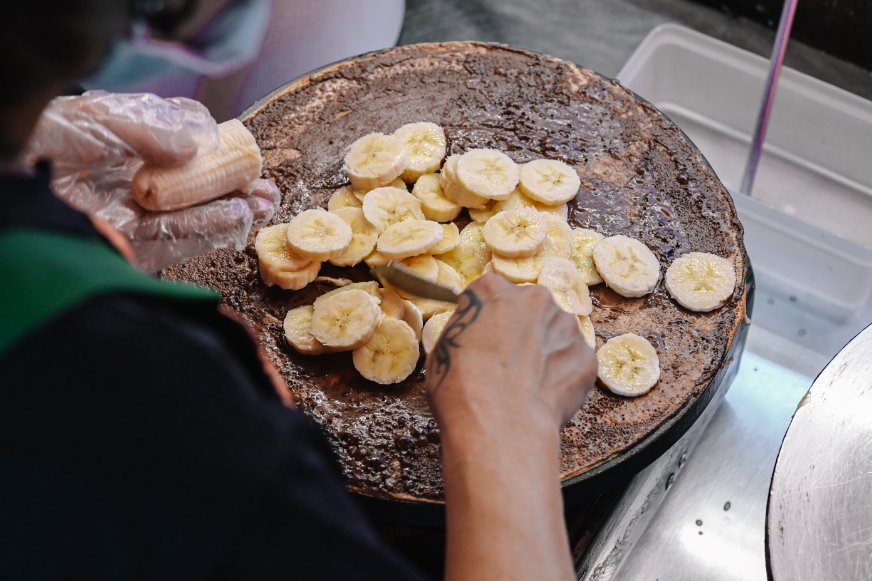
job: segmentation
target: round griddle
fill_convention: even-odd
[[[286,197],[273,222],[285,222],[302,209],[325,205],[333,191],[348,182],[341,163],[344,150],[354,139],[373,131],[389,132],[405,122],[429,120],[444,126],[452,154],[476,147],[493,147],[506,152],[519,163],[540,157],[561,159],[574,166],[582,177],[582,189],[570,208],[572,226],[591,227],[607,235],[626,234],[640,239],[655,251],[663,269],[680,254],[706,250],[730,257],[741,281],[724,308],[709,314],[690,313],[673,303],[660,284],[650,297],[626,300],[600,285],[591,289],[598,344],[625,331],[647,336],[660,354],[664,375],[649,395],[628,401],[597,386],[588,404],[562,431],[561,467],[567,502],[601,491],[631,476],[669,448],[693,423],[719,389],[726,388],[737,367],[747,329],[753,282],[732,200],[704,158],[679,128],[645,101],[613,81],[562,60],[501,45],[482,43],[442,43],[409,46],[370,53],[328,66],[290,82],[254,104],[241,117],[264,150],[264,174],[277,180]],[[227,303],[247,321],[297,397],[301,408],[321,423],[355,493],[382,514],[412,524],[440,524],[443,516],[437,430],[423,398],[423,370],[419,370],[402,385],[384,388],[362,381],[342,354],[309,358],[296,354],[283,342],[280,322],[288,308],[310,303],[327,288],[314,285],[295,293],[265,288],[257,277],[256,257],[250,244],[244,255],[222,250],[166,271],[168,276],[219,288]],[[321,274],[369,279],[366,269],[324,269]],[[363,410],[376,410],[382,417],[372,423],[355,424]]]
[[[853,339],[822,371],[798,406],[780,449],[771,483],[767,512],[766,534],[767,566],[772,579],[793,581],[831,579],[862,580],[872,579],[872,447],[872,325]]]

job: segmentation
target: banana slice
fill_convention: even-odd
[[[540,213],[529,209],[520,209],[510,212],[501,212],[495,215],[484,225],[483,230],[484,239],[493,252],[503,257],[514,258],[533,256],[541,250],[545,242],[547,231],[546,224]]]
[[[407,155],[402,141],[396,137],[379,133],[371,133],[360,138],[353,142],[345,157],[345,166],[353,187],[359,190],[370,190],[388,184],[400,176],[407,167]]]
[[[464,278],[464,286],[468,284],[483,273],[486,264],[490,262],[492,254],[484,240],[482,224],[470,223],[460,233],[460,240],[457,246],[447,253],[438,255],[438,258],[454,268]]]
[[[672,297],[682,306],[693,311],[708,312],[721,306],[733,293],[736,282],[736,275],[732,263],[724,258],[710,253],[692,252],[678,257],[668,268],[665,275],[665,287]]]
[[[412,297],[407,300],[412,303],[418,308],[422,315],[423,320],[427,321],[431,318],[436,315],[454,310],[455,305],[451,303],[428,299]]]
[[[307,305],[290,310],[286,315],[283,324],[283,328],[286,341],[290,346],[300,353],[308,355],[317,355],[331,351],[317,340],[310,332],[313,309],[313,305]]]
[[[506,200],[519,183],[519,170],[517,164],[504,153],[493,149],[472,149],[461,155],[456,164],[456,181],[468,191],[473,194],[486,199]]]
[[[432,282],[438,282],[439,272],[438,264],[436,259],[429,255],[418,255],[420,256],[411,257],[404,259],[398,263],[400,267],[419,277]],[[397,294],[406,299],[410,300],[420,307],[415,300],[417,297],[400,289],[393,289]]]
[[[289,244],[287,238],[287,224],[278,224],[261,228],[255,239],[255,248],[261,271],[289,271],[298,270],[309,265],[312,260],[296,252]]]
[[[437,265],[438,271],[436,282],[441,285],[450,289],[459,294],[463,289],[465,285],[464,278],[452,266],[441,260],[435,259]]]
[[[499,203],[499,210],[506,211],[517,209],[519,207],[529,207],[541,212],[552,213],[563,219],[564,221],[568,219],[568,208],[567,204],[549,205],[538,202],[531,199],[524,195],[518,187],[510,194],[509,198]]]
[[[458,181],[456,170],[458,161],[461,156],[456,154],[447,157],[441,170],[440,179],[440,184],[444,196],[451,201],[461,206],[468,208],[483,208],[488,204],[488,199],[475,194],[470,191]]]
[[[607,286],[619,294],[626,297],[641,297],[653,291],[659,279],[659,264],[654,254],[640,241],[621,235],[605,238],[598,242],[593,251],[593,258],[596,269]]]
[[[311,334],[325,346],[338,351],[355,349],[367,342],[375,331],[381,312],[375,297],[362,290],[353,289],[334,294],[316,301],[313,307],[311,326]]]
[[[414,332],[405,322],[391,317],[383,317],[368,342],[353,351],[353,364],[360,374],[368,380],[381,384],[394,384],[402,381],[414,372],[420,356],[420,347]]]
[[[456,224],[452,222],[449,222],[441,225],[443,229],[443,237],[441,241],[431,248],[429,252],[434,255],[442,254],[448,252],[457,246],[460,241],[460,233]]]
[[[393,187],[404,190],[404,191],[408,192],[408,188],[406,183],[400,178],[393,180],[392,182],[388,183],[386,187]]]
[[[287,238],[287,224],[279,224],[262,228],[255,238],[255,250],[257,255],[260,275],[264,282],[269,286],[275,285],[287,290],[298,290],[309,284],[320,272],[321,263],[317,261],[312,261],[296,252],[289,244]]]
[[[374,249],[379,236],[378,232],[366,219],[361,208],[345,206],[330,211],[338,216],[351,228],[352,238],[348,245],[329,259],[329,263],[339,266],[355,266],[367,257]]]
[[[392,288],[384,288],[380,290],[381,302],[381,307],[382,311],[385,316],[395,318],[406,322],[415,333],[416,337],[420,342],[424,322],[421,310],[411,302],[401,297]]]
[[[402,268],[404,268],[413,274],[432,282],[436,282],[439,274],[438,264],[435,258],[429,255],[421,255],[419,256],[411,257],[404,259],[399,263]]]
[[[285,290],[299,290],[305,287],[315,279],[319,274],[322,263],[315,261],[300,269],[292,271],[281,271],[266,273],[262,270],[260,272],[262,278],[268,286],[277,286]]]
[[[544,213],[540,212],[539,214],[546,224],[547,235],[540,256],[545,257],[556,257],[570,259],[572,251],[572,230],[566,221],[555,214],[551,213]]]
[[[571,260],[575,263],[576,267],[580,273],[584,282],[589,286],[599,284],[603,281],[596,269],[592,257],[594,248],[598,242],[605,237],[593,230],[589,229],[580,228],[572,230],[572,243]]]
[[[288,241],[292,248],[302,255],[314,260],[326,260],[339,253],[348,246],[352,238],[352,229],[344,220],[337,215],[318,208],[304,211],[293,218],[287,228],[287,235]]]
[[[435,347],[446,325],[453,314],[453,308],[452,310],[437,314],[431,317],[424,326],[422,336],[422,343],[426,355],[429,355]]]
[[[541,271],[542,263],[542,257],[538,255],[536,256],[521,258],[505,258],[498,255],[494,254],[491,261],[493,271],[516,283],[535,283],[537,280]]]
[[[462,207],[444,196],[440,182],[439,174],[426,174],[419,177],[413,186],[412,193],[420,202],[423,213],[427,219],[439,222],[448,222],[458,217]]]
[[[365,292],[375,298],[378,304],[381,302],[381,296],[379,287],[377,281],[366,281],[362,282],[353,283],[338,287],[323,294],[315,300],[314,305],[318,305],[318,302],[339,293],[354,290],[359,290]]]
[[[383,232],[389,225],[411,219],[418,220],[426,220],[421,209],[421,205],[417,198],[410,194],[404,189],[389,187],[380,187],[368,192],[364,199],[362,207],[365,217],[379,232]]]
[[[587,285],[582,282],[580,275],[571,261],[561,258],[548,257],[542,260],[542,269],[536,282],[550,290],[558,306],[565,311],[577,315],[589,315],[592,311],[592,303]]]
[[[365,264],[370,268],[377,266],[383,266],[391,262],[391,259],[376,250],[375,250],[364,259]]]
[[[437,171],[446,153],[447,141],[444,131],[439,125],[431,122],[418,122],[404,125],[394,131],[393,135],[403,143],[407,156],[407,165],[401,176],[407,182],[413,182],[425,174]]]
[[[407,187],[405,183],[401,178],[397,178],[383,187],[391,187],[400,189],[404,191],[408,191]],[[364,190],[352,189],[352,193],[358,200],[362,204],[364,199],[366,195],[372,189]]]
[[[578,317],[580,330],[586,342],[592,349],[596,349],[596,340],[595,331],[591,320],[589,316],[582,316],[584,315]]]
[[[406,220],[406,221],[390,224],[378,238],[377,250],[389,258],[398,259],[420,255],[434,247],[443,237],[443,229],[441,224],[431,221]]]
[[[601,381],[609,390],[618,395],[630,397],[638,396],[647,392],[657,383],[660,373],[659,359],[655,349],[645,338],[631,333],[627,333],[608,340],[596,353],[598,364],[598,375]]]
[[[503,209],[502,206],[503,202],[495,200],[490,200],[484,208],[477,209],[475,208],[469,208],[468,212],[472,220],[477,223],[484,224],[492,217]]]
[[[405,312],[405,301],[393,288],[387,287],[379,289],[379,293],[381,300],[380,307],[384,315],[402,320]]]
[[[555,205],[567,202],[575,197],[580,187],[580,178],[574,169],[562,161],[556,160],[539,159],[521,165],[519,173],[520,180],[519,187],[524,194],[531,199],[549,205]]]
[[[350,207],[359,208],[363,205],[361,199],[354,195],[354,190],[349,186],[344,186],[334,192],[328,202],[327,207],[329,211],[334,211],[343,207]]]
[[[407,300],[405,302],[406,309],[402,320],[411,327],[419,343],[422,339],[423,328],[424,324],[423,313],[415,304]]]

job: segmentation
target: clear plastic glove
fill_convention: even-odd
[[[152,272],[212,249],[232,246],[242,250],[252,225],[270,220],[280,199],[278,188],[269,180],[256,180],[249,192],[238,192],[205,204],[171,212],[152,212],[145,210],[132,200],[130,188],[132,177],[145,161],[162,166],[181,166],[199,153],[210,151],[218,146],[216,123],[202,103],[183,98],[164,99],[151,94],[120,94],[92,91],[78,97],[64,97],[53,100],[43,113],[28,146],[28,157],[32,159],[50,159],[53,165],[52,189],[57,196],[73,207],[114,227],[130,241],[139,268]]]

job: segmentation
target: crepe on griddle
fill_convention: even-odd
[[[662,279],[653,293],[638,299],[623,298],[602,285],[591,287],[598,346],[613,336],[632,332],[647,338],[657,350],[662,370],[658,383],[645,395],[633,399],[617,396],[597,385],[585,407],[562,429],[561,475],[565,479],[592,469],[634,446],[699,395],[722,364],[745,314],[747,257],[742,242],[742,230],[730,197],[698,150],[669,118],[616,82],[562,60],[500,45],[477,43],[446,43],[405,46],[348,60],[309,75],[276,92],[244,119],[263,151],[265,176],[275,179],[284,197],[272,223],[286,222],[305,209],[325,206],[333,191],[349,182],[341,162],[349,143],[370,132],[389,133],[405,123],[430,120],[445,128],[449,155],[480,147],[502,150],[520,164],[537,158],[560,159],[577,169],[583,186],[569,205],[570,225],[593,229],[606,236],[623,234],[640,240],[656,253],[662,272],[677,256],[692,251],[713,253],[733,261],[739,284],[724,307],[709,313],[695,313],[678,306],[664,290]],[[218,250],[165,271],[165,277],[196,282],[219,290],[225,303],[246,321],[292,391],[298,406],[321,425],[341,464],[351,490],[377,496],[428,501],[442,500],[442,483],[438,428],[425,399],[422,364],[405,382],[387,387],[367,382],[353,369],[350,352],[312,357],[296,353],[283,339],[282,320],[289,309],[310,303],[332,286],[316,283],[296,293],[266,286],[259,278],[252,231],[246,251]],[[325,264],[320,274],[362,280],[371,279],[365,266],[342,270]]]

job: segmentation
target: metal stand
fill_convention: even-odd
[[[785,55],[798,0],[785,0],[771,57],[771,62],[763,98],[757,120],[751,148],[742,181],[741,192],[749,196],[751,195],[754,181],[761,156],[772,108],[774,101],[779,77]]]

